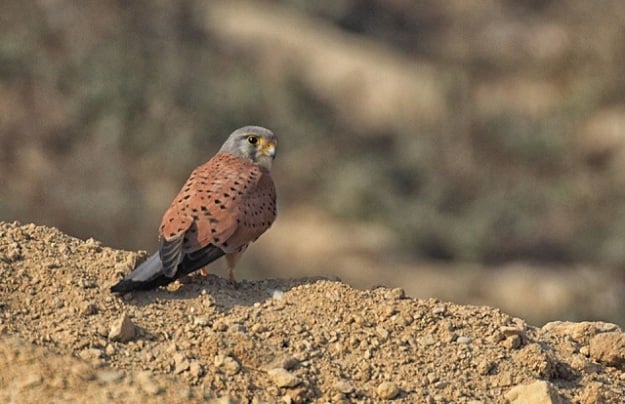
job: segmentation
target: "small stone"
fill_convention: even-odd
[[[553,385],[545,381],[539,380],[527,385],[517,385],[504,394],[504,398],[511,404],[560,404],[564,402]]]
[[[279,290],[271,290],[271,295],[274,300],[283,300],[285,299],[285,295],[283,291]]]
[[[80,357],[85,360],[89,360],[98,359],[102,357],[102,351],[98,349],[94,348],[90,348],[82,351],[79,354]]]
[[[469,337],[463,336],[459,336],[456,340],[457,343],[462,344],[470,344],[472,341],[473,340]]]
[[[295,375],[289,372],[283,368],[274,368],[269,370],[268,370],[267,374],[275,385],[279,387],[294,387],[300,384],[301,380]]]
[[[175,366],[174,372],[175,374],[179,374],[189,369],[190,367],[190,363],[184,354],[179,352],[174,355],[173,358]]]
[[[432,309],[432,313],[436,315],[441,315],[445,313],[446,311],[446,306],[442,304],[436,306]]]
[[[389,339],[389,332],[383,327],[376,327],[376,334],[382,343]]]
[[[222,332],[227,331],[229,326],[225,320],[221,319],[213,323],[213,330]]]
[[[84,243],[87,248],[94,251],[99,252],[101,251],[101,243],[98,241],[92,238],[88,238]]]
[[[350,381],[346,380],[338,380],[334,385],[334,389],[340,393],[346,395],[351,394],[355,390],[353,385]]]
[[[136,379],[141,389],[148,394],[153,395],[157,395],[161,393],[163,389],[154,381],[152,373],[149,371],[142,371],[137,374]]]
[[[500,329],[504,336],[508,337],[513,336],[522,336],[526,333],[525,332],[524,328],[519,327],[515,326],[501,326]]]
[[[215,366],[223,370],[227,375],[233,375],[239,372],[241,366],[235,359],[231,357],[226,355],[219,354],[215,356],[214,361]]]
[[[517,335],[512,335],[502,340],[501,344],[508,349],[518,349],[522,344],[522,340],[521,336]]]
[[[264,325],[258,323],[254,323],[250,328],[250,332],[255,334],[265,332],[267,331],[267,327]]]
[[[625,333],[615,331],[617,332],[610,332],[600,333],[591,338],[589,344],[589,353],[591,358],[599,363],[606,365],[606,366],[618,368],[625,370]]]
[[[390,305],[386,305],[384,306],[383,306],[381,311],[383,315],[385,318],[389,318],[394,314],[397,312],[397,311],[394,306]]]
[[[195,360],[191,361],[189,369],[189,374],[191,377],[198,378],[202,376],[204,372],[203,368],[199,361]]]
[[[477,370],[480,375],[487,375],[491,373],[496,367],[496,365],[493,361],[483,360],[477,364]]]
[[[436,342],[436,340],[433,335],[429,334],[428,334],[423,337],[418,339],[418,342],[422,345],[427,346],[434,345]]]
[[[115,354],[116,350],[111,344],[107,344],[105,348],[105,351],[106,355],[111,356],[114,354]]]
[[[203,327],[209,325],[209,318],[206,316],[198,316],[194,318],[194,325],[202,326]]]
[[[405,297],[405,293],[404,289],[400,288],[395,288],[389,291],[389,298],[394,300],[398,300],[406,298]]]
[[[113,325],[108,335],[108,338],[113,341],[123,342],[127,342],[131,340],[135,337],[136,332],[136,328],[128,315],[124,313]]]
[[[377,395],[382,399],[393,399],[397,397],[400,391],[398,385],[392,382],[383,382],[376,388]]]

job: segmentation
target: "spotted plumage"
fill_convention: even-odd
[[[271,226],[276,216],[276,192],[270,172],[272,160],[275,156],[276,140],[275,135],[265,128],[249,126],[233,132],[217,154],[207,162],[194,170],[163,216],[159,233],[160,246],[158,251],[143,264],[110,290],[120,294],[135,289],[149,289],[166,284],[205,265],[226,254],[231,277],[234,282],[233,270],[238,258],[246,248]]]

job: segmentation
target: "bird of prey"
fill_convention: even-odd
[[[271,226],[276,216],[276,191],[270,172],[276,152],[277,138],[269,129],[257,126],[246,126],[236,130],[230,135],[216,155],[207,162],[194,170],[163,216],[159,233],[160,249],[118,283],[111,287],[111,292],[121,294],[136,290],[148,290],[166,285],[181,277],[197,270],[225,255],[231,281],[235,282],[234,267],[245,249]]]

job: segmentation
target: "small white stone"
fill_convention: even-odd
[[[550,383],[542,380],[538,380],[530,384],[524,385],[517,385],[504,394],[504,398],[511,404],[524,404],[529,403],[552,404],[558,404],[562,403],[562,400],[554,386]]]
[[[470,344],[472,341],[473,340],[469,337],[463,336],[459,336],[456,340],[457,343],[462,344]]]
[[[284,292],[276,289],[277,290],[270,290],[271,295],[273,299],[278,300],[284,300],[285,296]]]
[[[377,387],[376,391],[378,395],[381,399],[394,399],[400,393],[399,387],[395,383],[391,382],[383,382]]]
[[[274,368],[266,372],[276,386],[281,387],[294,387],[300,384],[301,380],[296,376],[283,368]]]
[[[108,335],[108,338],[113,341],[126,342],[132,340],[135,336],[136,332],[136,328],[132,322],[127,314],[123,314],[113,325]]]
[[[241,366],[234,358],[221,354],[215,355],[214,362],[215,366],[223,370],[227,375],[233,375],[239,372]]]

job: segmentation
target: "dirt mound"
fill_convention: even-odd
[[[399,402],[582,402],[620,402],[625,394],[625,336],[616,325],[607,323],[551,323],[537,329],[494,308],[465,306],[434,300],[419,300],[406,297],[401,289],[356,290],[340,282],[318,278],[243,281],[238,288],[215,276],[194,276],[161,290],[117,298],[107,290],[145,254],[109,249],[92,240],[80,241],[48,227],[1,223],[0,228],[0,367],[0,400],[7,402],[62,401],[176,402],[228,397],[245,402],[322,402],[395,400]]]

